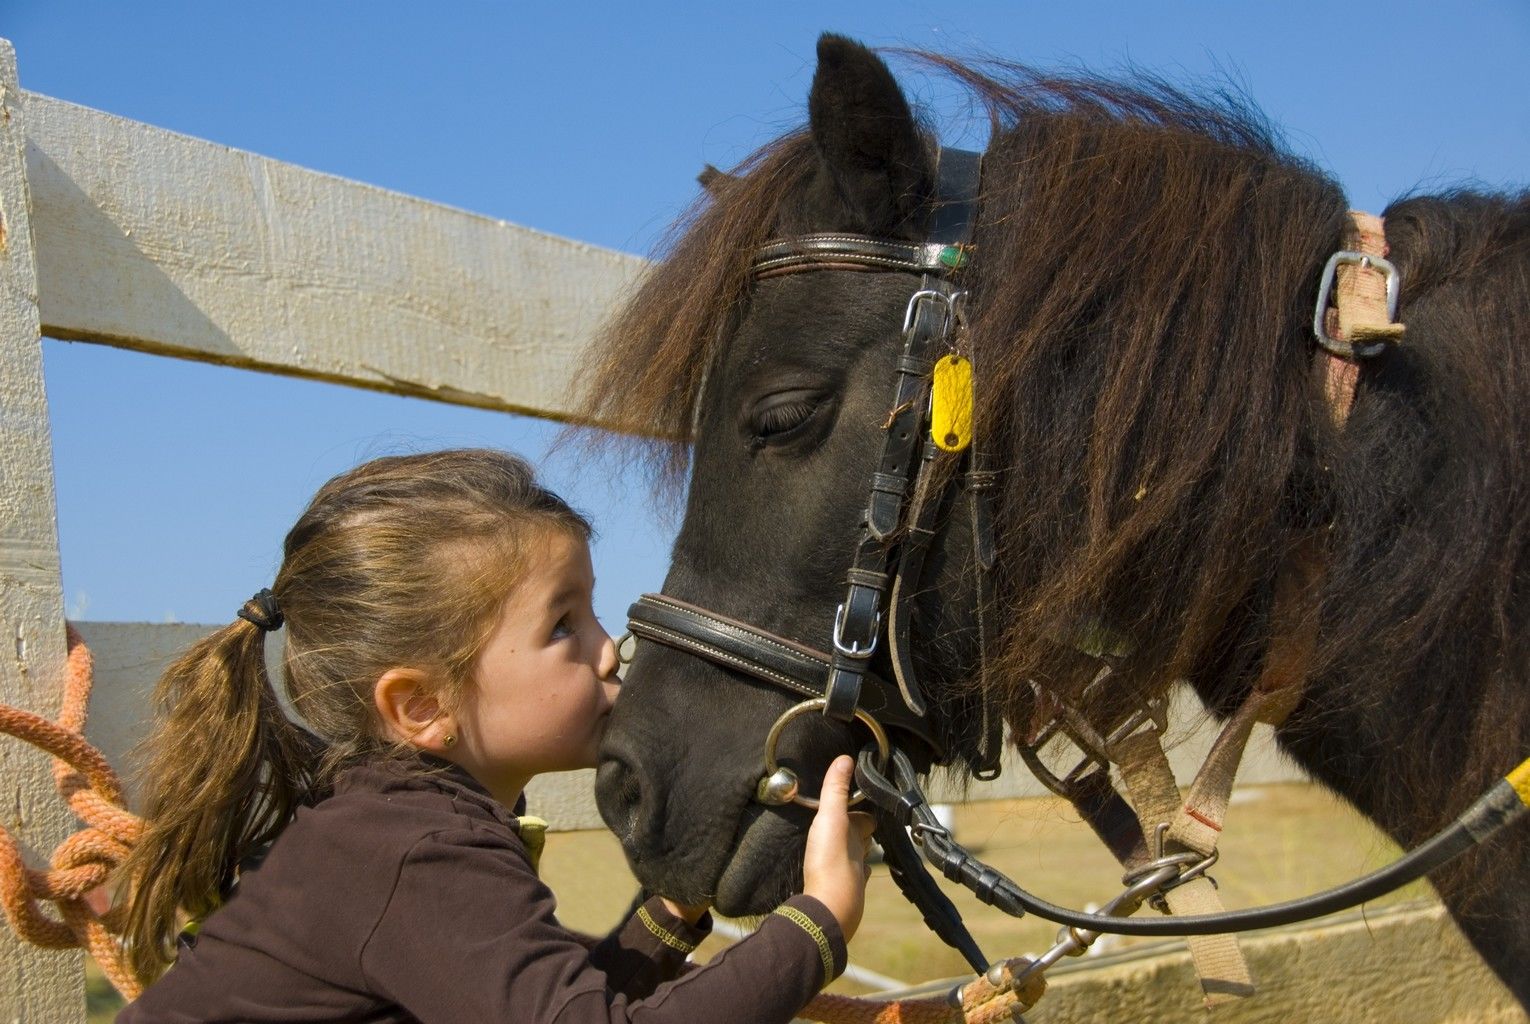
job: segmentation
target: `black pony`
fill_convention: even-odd
[[[1281,149],[1269,129],[1232,97],[1194,98],[1156,81],[1047,76],[1006,64],[983,70],[924,56],[969,84],[994,114],[970,264],[963,272],[977,385],[976,435],[996,471],[998,639],[981,680],[967,603],[949,601],[973,575],[970,538],[957,522],[933,550],[913,617],[914,658],[931,692],[938,728],[957,761],[973,759],[978,730],[974,687],[1022,735],[1037,713],[1034,680],[1078,700],[1083,683],[1069,639],[1087,628],[1125,639],[1114,695],[1144,696],[1183,679],[1220,715],[1239,707],[1271,646],[1275,580],[1301,539],[1321,535],[1325,566],[1305,614],[1317,623],[1316,647],[1299,704],[1277,733],[1283,749],[1407,848],[1429,835],[1530,752],[1530,196],[1460,192],[1403,199],[1385,211],[1387,241],[1402,275],[1405,340],[1363,363],[1349,421],[1336,428],[1314,365],[1312,320],[1322,266],[1341,245],[1347,203],[1333,182]],[[607,335],[585,412],[668,440],[669,468],[693,474],[665,593],[825,650],[887,422],[903,316],[918,277],[845,268],[752,280],[750,256],[769,239],[835,231],[919,242],[931,217],[933,146],[883,62],[857,43],[825,35],[810,99],[810,128],[775,141],[731,175],[707,175],[708,196]],[[763,734],[794,699],[789,693],[667,647],[640,643],[606,739],[597,792],[602,812],[646,887],[737,915],[767,911],[796,885],[805,812],[754,802]],[[1432,879],[1465,933],[1523,1003],[1530,999],[1530,830],[1518,829]],[[834,752],[859,748],[860,732],[814,715],[783,738],[782,754],[809,778]]]

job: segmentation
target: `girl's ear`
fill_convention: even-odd
[[[373,701],[387,735],[394,740],[424,751],[442,753],[449,745],[445,738],[452,733],[452,717],[443,710],[427,675],[417,669],[396,668],[384,672],[373,685]]]

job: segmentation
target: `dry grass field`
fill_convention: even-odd
[[[1235,798],[1215,875],[1230,909],[1297,897],[1352,878],[1394,858],[1397,849],[1355,813],[1317,787],[1304,783],[1244,788]],[[955,828],[958,838],[989,862],[1047,900],[1075,907],[1104,902],[1118,890],[1120,869],[1067,805],[1053,798],[975,803],[957,806]],[[551,834],[543,861],[544,876],[560,899],[560,916],[569,926],[594,933],[611,928],[637,889],[615,840],[603,831]],[[905,902],[883,868],[873,871],[865,920],[851,948],[852,964],[907,986],[966,972],[962,959],[924,931],[916,911]],[[979,905],[963,893],[952,894],[986,953],[994,957],[1041,951],[1051,944],[1056,927],[1035,919],[1014,920]],[[92,971],[92,1022],[109,1020],[119,1004],[97,972]],[[1152,940],[1106,937],[1097,948],[1109,953]],[[872,986],[842,977],[831,990],[852,993],[868,991]],[[716,934],[697,953],[706,959],[732,941]],[[1428,887],[1417,883],[1388,900],[1414,899],[1429,895]]]

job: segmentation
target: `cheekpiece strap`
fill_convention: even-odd
[[[889,579],[903,571],[890,572],[896,537],[904,522],[905,506],[924,461],[919,455],[929,381],[926,371],[942,348],[951,344],[957,327],[959,286],[951,279],[967,260],[966,241],[975,221],[981,154],[941,149],[937,156],[938,183],[929,241],[907,249],[941,254],[937,269],[922,266],[919,289],[912,295],[904,318],[903,341],[881,456],[875,473],[845,595],[835,613],[832,659],[824,686],[824,716],[849,722],[862,699],[862,681],[870,675],[870,664],[881,640],[888,587],[868,584],[854,575],[855,570],[879,572]],[[900,672],[898,696],[910,712],[922,717],[926,707],[910,671]]]

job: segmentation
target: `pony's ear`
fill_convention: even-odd
[[[721,170],[708,162],[697,176],[697,180],[703,189],[715,197],[721,194],[729,186],[738,180],[737,177]]]
[[[855,222],[825,225],[830,228],[901,234],[919,230],[918,220],[932,192],[930,154],[902,92],[885,63],[864,46],[842,36],[825,33],[817,43],[818,64],[809,99],[811,134],[823,164],[814,189],[821,210],[829,188]]]

